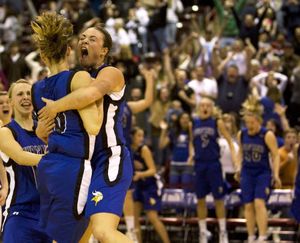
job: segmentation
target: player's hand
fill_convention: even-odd
[[[192,166],[194,165],[194,156],[189,156],[187,161],[187,165]]]
[[[47,104],[38,112],[39,118],[39,119],[52,120],[56,117],[57,113],[55,109],[55,105],[54,101],[45,98],[41,98],[43,99],[41,100]]]
[[[0,206],[3,206],[5,203],[8,192],[8,189],[2,188],[0,190]]]
[[[143,65],[139,65],[139,71],[141,75],[145,78],[146,82],[154,82],[154,78],[155,79],[157,75],[156,76],[156,71],[152,68],[148,69]]]
[[[240,178],[241,180],[240,175],[240,170],[237,170],[234,175],[234,179],[238,182],[240,183]]]
[[[133,177],[133,181],[137,181],[141,179],[142,177],[141,172],[137,172],[139,171],[135,172],[135,175]]]
[[[275,176],[274,179],[274,186],[276,189],[280,189],[282,185],[280,178],[277,176]]]
[[[161,130],[167,130],[168,126],[168,124],[167,124],[164,120],[160,121],[160,125],[159,123]]]
[[[40,119],[38,122],[37,126],[36,131],[35,130],[37,136],[44,141],[48,139],[48,137],[52,131],[55,126],[54,120]]]

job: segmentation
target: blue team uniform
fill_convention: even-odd
[[[294,196],[291,208],[291,212],[294,218],[299,222],[300,222],[300,169],[299,171],[300,165],[300,145],[298,148],[298,170],[295,183],[295,187]]]
[[[84,209],[86,203],[92,172],[90,160],[93,153],[95,142],[95,136],[88,135],[84,128],[83,123],[77,110],[72,110],[57,114],[55,121],[55,127],[53,132],[49,135],[48,142],[49,153],[45,155],[38,165],[38,187],[41,197],[41,224],[49,235],[59,243],[63,243],[78,242],[85,230],[88,224],[88,220],[83,217]],[[75,73],[72,71],[64,71],[59,73],[34,84],[32,90],[32,99],[35,111],[37,112],[46,104],[40,99],[43,97],[53,100],[57,100],[67,95],[71,92],[71,81]]]
[[[252,202],[257,198],[267,200],[269,196],[270,192],[271,180],[271,170],[269,160],[269,150],[265,142],[265,136],[268,131],[266,128],[262,127],[260,131],[255,135],[249,135],[247,129],[243,129],[241,132],[241,140],[243,155],[242,167],[241,176],[241,182],[240,182],[242,194],[242,199],[244,203],[248,203]]]
[[[224,194],[224,182],[223,180],[221,164],[219,160],[220,156],[220,149],[217,140],[219,136],[217,126],[217,120],[212,118],[205,119],[195,118],[193,120],[193,142],[195,153],[194,161],[195,159],[196,183],[195,187],[197,196],[200,200],[201,199],[211,192],[215,199],[219,199],[223,198]]]
[[[93,174],[91,184],[89,188],[88,199],[86,209],[86,216],[89,217],[94,214],[103,212],[104,213],[113,213],[121,217],[126,193],[131,183],[133,172],[130,154],[126,146],[126,142],[124,136],[122,122],[125,103],[124,95],[125,87],[121,91],[112,93],[103,97],[103,121],[101,129],[96,138],[95,152],[94,153],[92,159]],[[90,75],[93,77],[97,77],[98,73],[107,65],[103,65]]]
[[[187,165],[187,162],[189,154],[189,133],[186,131],[182,131],[178,134],[174,131],[171,130],[169,136],[171,151],[170,182],[169,180],[170,185],[178,186],[178,184],[182,184],[184,188],[187,188],[191,186],[192,180],[192,174],[193,170],[192,166]]]
[[[154,175],[156,176],[153,176],[138,180],[138,181],[134,182],[134,188],[133,197],[134,201],[137,201],[142,203],[145,210],[154,210],[159,211],[161,207],[162,184],[160,180],[158,175]],[[144,160],[141,155],[141,151],[144,145],[138,148],[133,154],[134,160],[141,164],[134,169],[137,171],[145,171],[148,169],[146,164]]]
[[[40,215],[40,200],[37,188],[35,167],[18,165],[17,163],[3,153],[0,153],[7,172],[9,184],[9,189],[6,202],[3,208],[3,223],[2,228],[4,232],[3,241],[5,243],[51,243],[52,241],[38,224]],[[13,119],[6,127],[10,129],[16,141],[20,144],[24,151],[40,154],[44,154],[48,147],[36,136],[34,132],[25,130]]]

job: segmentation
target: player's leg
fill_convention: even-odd
[[[89,223],[89,224],[83,235],[80,240],[79,243],[88,243],[90,238],[91,238],[92,234],[92,230],[91,223]]]
[[[226,212],[224,203],[225,187],[224,188],[225,183],[223,179],[222,169],[221,165],[219,161],[213,163],[211,163],[207,172],[209,176],[208,180],[210,185],[211,191],[215,200],[215,204],[216,214],[218,219],[219,225],[219,242],[222,243],[228,243],[228,237],[226,227]]]
[[[248,235],[249,238],[253,238],[254,235],[255,237],[255,212],[254,203],[248,203],[246,204],[245,205],[245,214],[246,224]]]
[[[264,174],[260,174],[257,178],[257,182],[255,190],[255,196],[254,205],[255,209],[256,221],[258,227],[259,235],[259,241],[263,241],[267,238],[268,218],[267,210],[266,206],[266,202],[268,198],[270,193],[271,177],[271,173],[262,173]]]
[[[266,207],[264,199],[255,199],[254,203],[256,220],[257,226],[258,226],[259,236],[260,239],[264,239],[266,238],[268,221],[268,216]]]
[[[205,164],[199,164],[199,165],[196,169],[195,187],[198,200],[197,205],[197,211],[199,230],[199,239],[201,243],[206,243],[207,241],[207,226],[206,222],[207,212],[206,202],[205,200],[206,196],[209,192],[210,191],[209,182],[207,179],[207,165]]]
[[[147,210],[146,215],[147,213],[147,217],[153,226],[155,230],[158,234],[163,242],[164,243],[170,243],[170,240],[166,229],[164,225],[159,218],[158,215],[157,211],[153,210]]]
[[[135,242],[137,242],[137,236],[135,230],[135,226],[134,209],[133,190],[131,189],[129,189],[126,194],[123,210],[123,212],[127,229],[127,236],[132,240]]]
[[[135,223],[136,223],[135,227],[136,227],[135,229],[137,233],[138,241],[139,242],[141,243],[142,241],[142,235],[140,223],[140,217],[143,207],[142,203],[138,201],[135,201],[134,203],[134,207]]]
[[[248,172],[244,170],[244,172],[242,169],[241,177],[241,181],[240,181],[242,196],[242,200],[244,204],[245,216],[246,220],[246,224],[248,235],[248,242],[251,243],[255,241],[255,209],[254,205],[255,191],[255,178],[252,177]]]
[[[92,231],[95,238],[102,243],[133,243],[133,241],[117,230],[120,218],[120,217],[114,214],[110,213],[95,213],[97,214],[93,214],[90,218],[92,226]]]

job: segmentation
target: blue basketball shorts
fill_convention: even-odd
[[[241,174],[241,179],[240,183],[241,189],[241,194],[243,203],[250,203],[254,201],[256,199],[262,199],[266,201],[268,200],[270,194],[271,184],[272,174],[271,176],[271,171],[267,170],[247,169],[242,169]]]
[[[37,171],[38,189],[40,194],[41,212],[41,217],[40,222],[41,226],[51,238],[59,243],[78,243],[88,225],[88,220],[83,216],[84,212],[84,208],[86,203],[88,190],[92,174],[92,170],[90,161],[78,158],[73,158],[61,154],[49,153],[43,157],[38,166]]]
[[[217,162],[197,162],[195,165],[196,176],[195,181],[195,186],[196,194],[198,199],[202,199],[203,198],[211,192],[214,198],[214,199],[219,200],[223,198],[225,194],[225,189],[224,185],[225,185],[222,173],[222,168],[220,162],[216,161]]]
[[[94,156],[92,160],[93,166],[93,174],[89,190],[86,208],[86,217],[89,217],[94,214],[101,213],[109,213],[114,214],[120,217],[123,211],[123,206],[126,194],[132,181],[133,171],[131,157],[128,150],[125,146],[117,146],[107,149],[110,151],[104,151]]]
[[[30,218],[19,215],[13,215],[9,217],[8,217],[4,226],[3,231],[3,243],[21,243],[19,242],[26,243],[52,243],[52,239],[39,227],[39,223],[37,219]]]

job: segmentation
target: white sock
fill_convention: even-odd
[[[259,236],[258,238],[258,242],[262,242],[266,240],[267,238],[267,236]]]
[[[134,231],[134,225],[135,227],[134,222],[134,216],[125,216],[125,220],[127,229],[127,231],[132,231],[130,232]]]
[[[207,229],[206,220],[205,219],[203,220],[199,220],[198,222],[200,233],[202,233],[200,232],[206,233]]]
[[[254,242],[256,238],[256,236],[254,235],[249,235],[248,238],[248,242]]]
[[[226,230],[226,219],[224,218],[220,219],[218,219],[220,232],[225,232]]]

